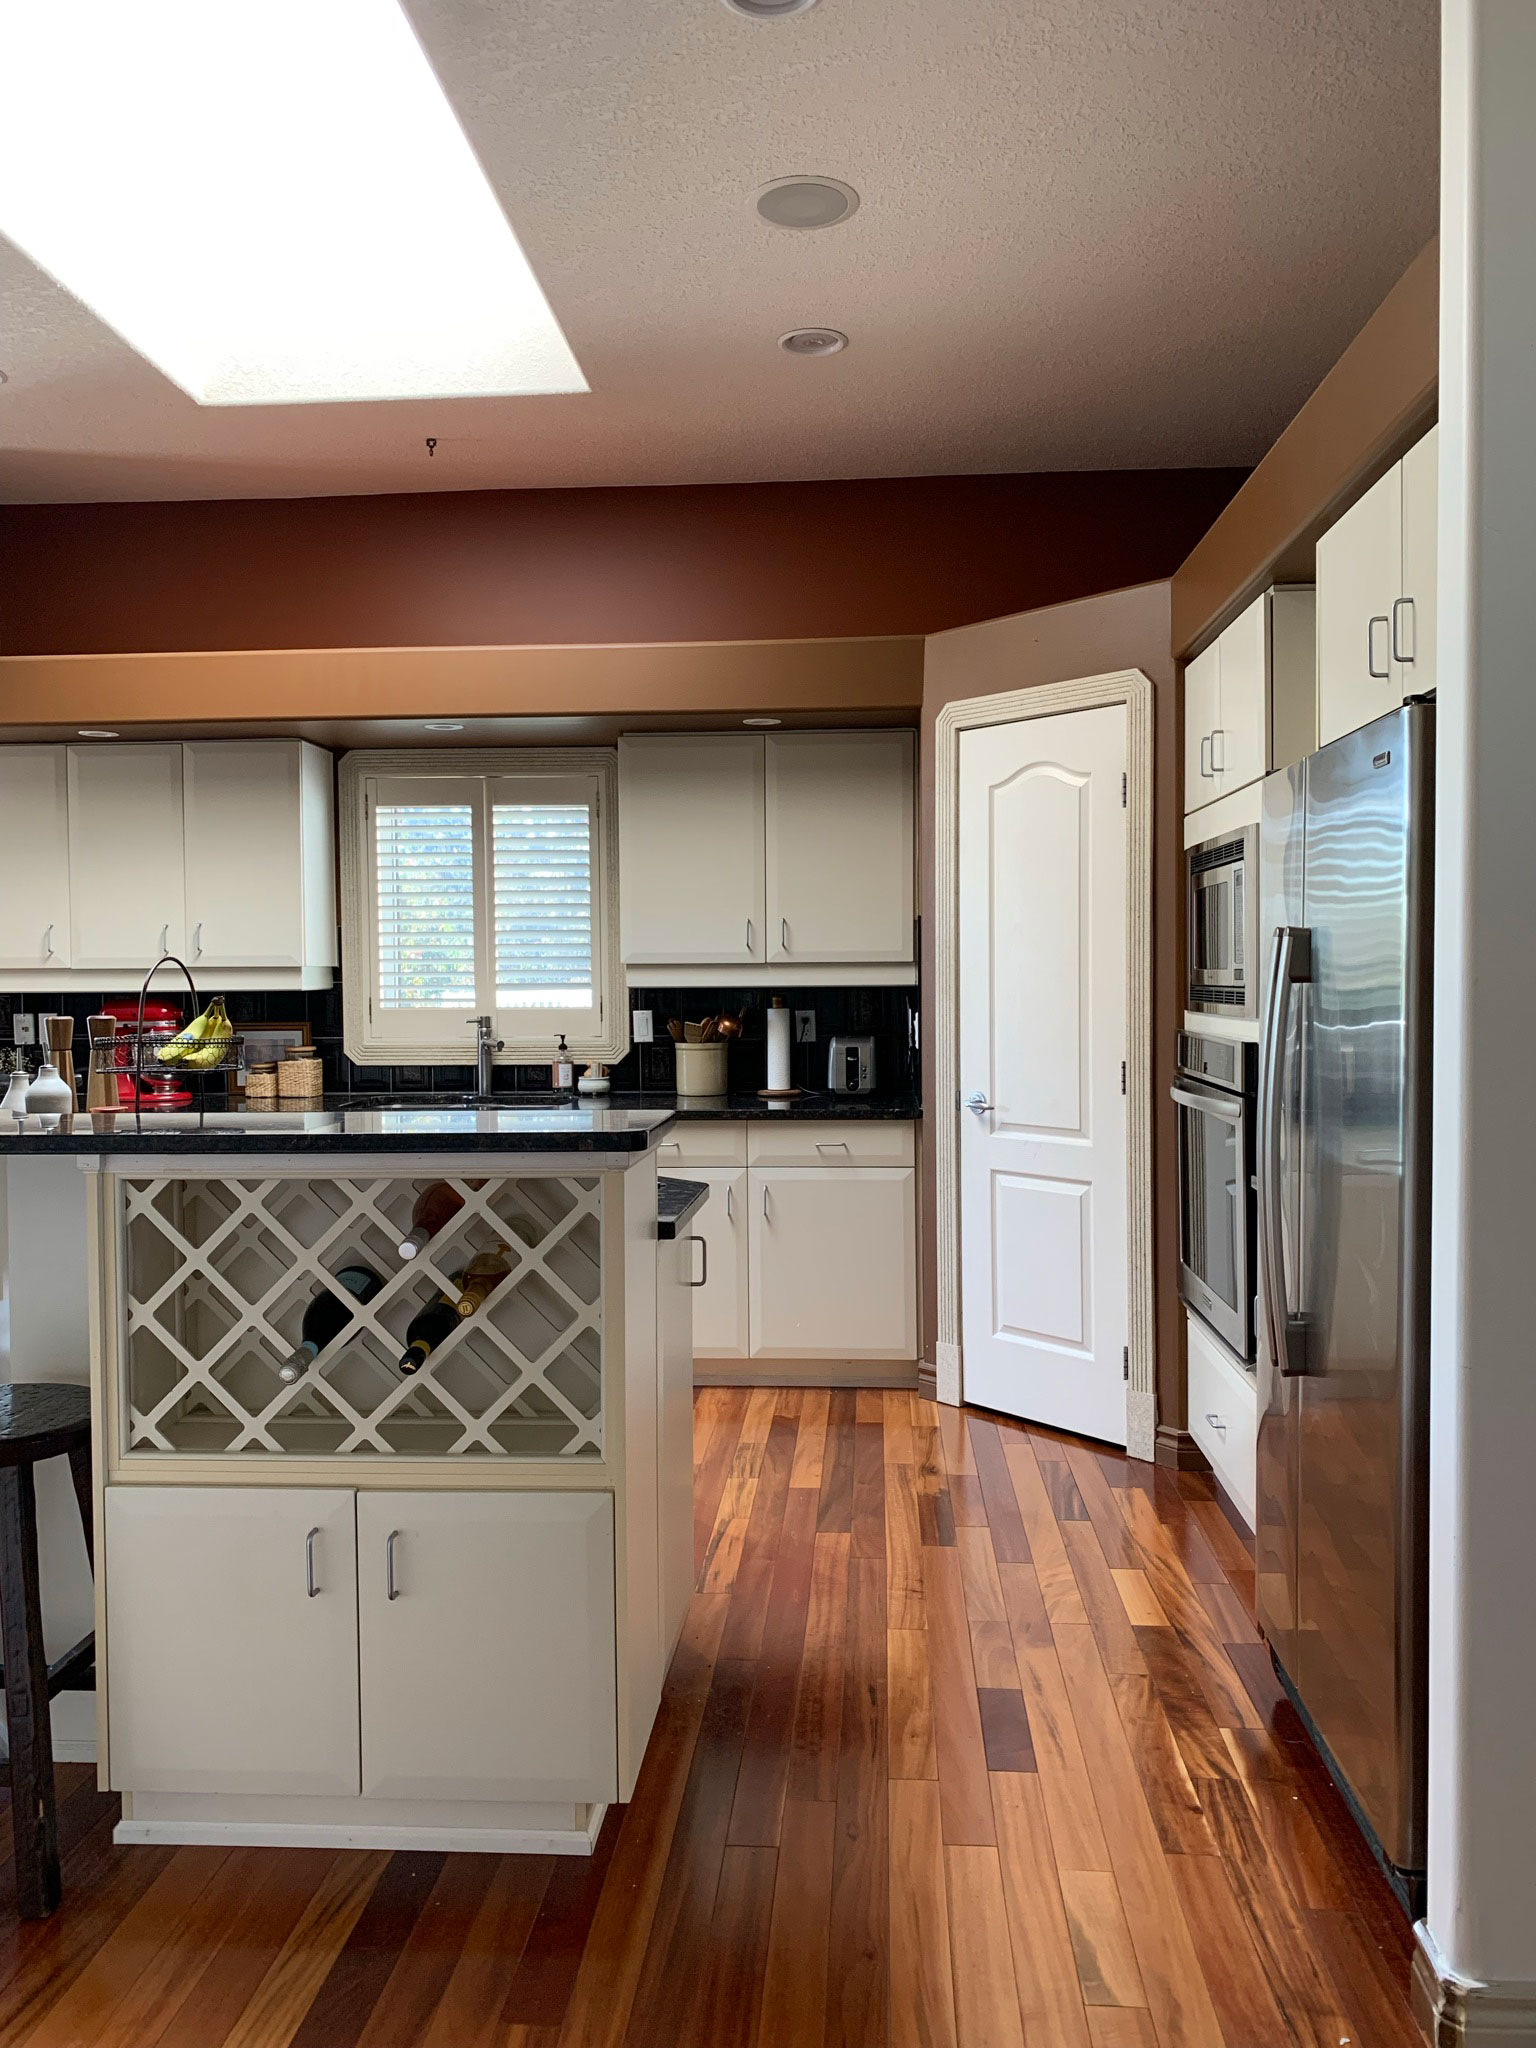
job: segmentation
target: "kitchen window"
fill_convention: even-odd
[[[342,946],[346,1050],[359,1063],[470,1063],[475,1045],[470,1017],[491,1014],[506,1062],[544,1059],[562,1032],[577,1059],[612,1061],[627,1049],[616,928],[615,756],[604,750],[484,750],[474,752],[352,754],[342,762],[343,902]]]

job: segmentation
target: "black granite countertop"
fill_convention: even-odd
[[[496,1106],[384,1106],[375,1098],[340,1097],[308,1110],[295,1107],[155,1113],[129,1111],[80,1113],[45,1128],[42,1118],[0,1119],[0,1155],[80,1154],[258,1155],[263,1154],[559,1153],[637,1155],[647,1152],[674,1117],[667,1107],[579,1106],[569,1101]]]
[[[681,1228],[707,1199],[710,1191],[708,1184],[669,1176],[660,1176],[658,1180],[658,1214],[657,1235],[660,1240],[673,1240],[679,1235]]]
[[[609,1099],[614,1107],[640,1111],[666,1109],[682,1120],[795,1119],[824,1121],[917,1120],[923,1113],[916,1095],[885,1092],[855,1095],[808,1090],[790,1099],[767,1100],[754,1093],[736,1093],[718,1097],[682,1096],[658,1092],[613,1094]]]

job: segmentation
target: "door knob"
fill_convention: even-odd
[[[967,1098],[965,1106],[979,1116],[994,1109],[994,1105],[989,1102],[982,1091],[975,1091]]]

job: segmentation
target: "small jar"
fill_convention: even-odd
[[[245,1096],[248,1102],[271,1102],[276,1100],[278,1093],[278,1063],[274,1061],[260,1061],[251,1063],[246,1067]]]
[[[319,1103],[323,1095],[323,1071],[320,1056],[314,1048],[294,1048],[287,1051],[277,1073],[278,1093],[283,1099],[313,1103]]]

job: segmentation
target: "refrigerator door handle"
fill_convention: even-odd
[[[1311,980],[1311,932],[1305,927],[1278,927],[1275,933],[1262,1045],[1262,1084],[1260,1106],[1259,1241],[1265,1313],[1272,1357],[1281,1376],[1293,1377],[1305,1374],[1304,1320],[1291,1314],[1285,1291],[1283,1252],[1278,1229],[1283,1197],[1278,1137],[1284,1078],[1284,1049],[1292,989]]]

